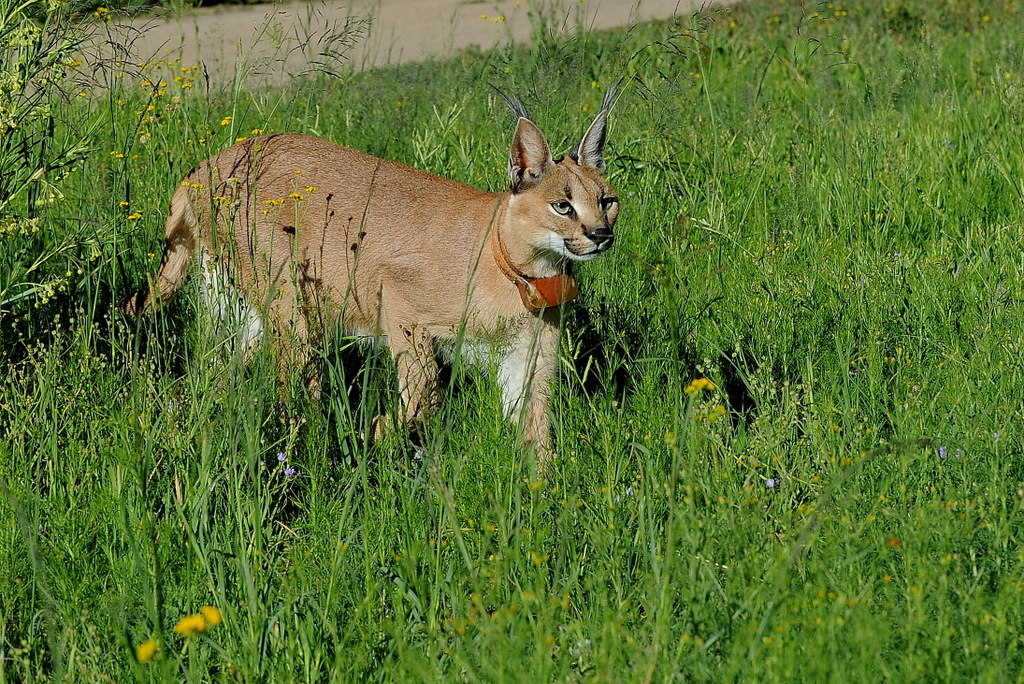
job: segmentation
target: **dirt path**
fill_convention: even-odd
[[[127,61],[135,63],[179,57],[185,65],[204,65],[212,75],[229,83],[237,65],[242,65],[248,81],[279,82],[304,71],[312,63],[329,67],[338,52],[359,68],[423,60],[427,56],[443,56],[474,45],[486,49],[510,38],[520,43],[529,42],[531,28],[528,13],[529,0],[324,0],[274,5],[231,5],[190,10],[178,17],[137,19],[118,26],[119,35],[131,46]],[[542,4],[552,8],[551,13],[563,31],[578,25],[598,29],[629,25],[634,22],[691,13],[711,0],[550,0]],[[715,0],[714,4],[729,4],[737,0]]]

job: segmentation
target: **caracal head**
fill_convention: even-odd
[[[541,256],[554,260],[566,259],[583,261],[592,259],[611,247],[614,238],[613,229],[619,210],[618,197],[604,177],[605,165],[603,154],[606,135],[608,110],[615,93],[614,88],[573,153],[557,162],[553,160],[548,143],[539,128],[526,116],[520,105],[517,127],[511,144],[509,166],[511,193],[509,204],[509,216],[518,236]]]

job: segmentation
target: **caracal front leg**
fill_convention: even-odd
[[[498,377],[502,395],[503,407],[506,417],[520,427],[524,444],[533,448],[539,465],[546,466],[553,458],[548,406],[556,373],[558,336],[558,323],[545,316],[525,323],[519,332],[513,336],[511,346],[499,366]]]
[[[396,416],[379,416],[375,419],[372,432],[375,441],[380,440],[392,431],[396,425],[405,424],[409,429],[414,431],[437,410],[441,400],[438,382],[439,371],[434,352],[433,338],[421,327],[413,325],[395,325],[388,328],[389,343],[396,363],[401,405]]]

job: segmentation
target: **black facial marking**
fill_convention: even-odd
[[[569,185],[565,185],[564,192],[567,200],[571,201],[572,200],[572,196],[571,189]]]

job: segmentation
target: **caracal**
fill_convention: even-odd
[[[223,313],[225,282],[239,287],[232,304],[247,307],[243,338],[250,347],[267,328],[279,348],[282,379],[301,367],[337,321],[346,332],[388,344],[398,367],[401,415],[375,418],[373,432],[377,438],[397,422],[413,427],[432,413],[440,402],[437,355],[462,348],[469,357],[488,358],[495,352],[504,413],[521,426],[523,441],[534,448],[541,465],[552,457],[548,402],[555,375],[562,306],[578,293],[571,263],[595,258],[611,246],[620,201],[603,176],[608,113],[617,88],[612,89],[573,153],[555,162],[545,137],[518,100],[503,95],[518,119],[509,154],[509,191],[495,194],[305,135],[287,133],[246,139],[191,169],[172,197],[159,273],[121,305],[129,315],[149,312],[175,295],[197,255],[202,267],[201,297]]]

